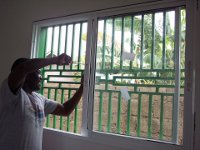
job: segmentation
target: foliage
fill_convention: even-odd
[[[104,29],[103,33],[98,31],[97,56],[97,69],[108,69],[110,70],[115,69],[119,70],[123,68],[136,69],[150,69],[148,70],[157,69],[174,69],[175,72],[175,50],[174,52],[175,44],[174,42],[175,38],[175,25],[169,18],[175,16],[175,10],[170,12],[166,12],[166,20],[163,19],[163,13],[155,13],[155,20],[153,23],[153,16],[151,13],[142,15],[133,16],[117,17],[113,19],[111,18],[106,19],[104,23]],[[185,63],[185,25],[186,23],[185,10],[181,10],[181,41],[180,45],[181,53],[181,69],[184,69]],[[135,56],[135,60],[131,62],[127,60],[122,62],[122,51],[126,51],[133,52]],[[171,72],[164,71],[159,74],[164,77],[171,77]],[[174,84],[174,81],[166,81],[158,81],[164,84]],[[156,81],[152,80],[147,81],[142,79],[141,82],[146,83],[156,83]],[[149,72],[144,72],[142,76],[148,76]],[[109,29],[113,31],[111,35],[109,32]],[[165,23],[165,26],[162,25]]]

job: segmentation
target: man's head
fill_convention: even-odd
[[[29,60],[28,58],[17,58],[19,59],[15,60],[11,68],[11,72],[20,64],[21,64]]]
[[[26,90],[31,91],[31,92],[40,90],[40,88],[41,84],[40,86],[41,79],[42,79],[40,74],[40,70],[35,70],[37,71],[34,71],[30,73],[27,74],[25,81],[23,85],[23,88],[26,92]],[[17,66],[23,63],[25,63],[31,59],[25,58],[20,58],[16,60],[13,64],[11,68],[11,72],[15,70],[16,68],[17,70]]]
[[[28,90],[32,91],[31,92],[40,90],[41,86],[41,83],[40,83],[42,79],[40,72],[40,70],[36,70],[36,71],[29,73],[26,77],[26,79],[24,83],[23,89],[28,88]]]

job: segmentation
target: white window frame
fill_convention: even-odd
[[[69,23],[77,21],[83,21],[83,20],[88,22],[88,28],[93,30],[88,30],[86,51],[85,76],[84,83],[83,106],[83,119],[81,133],[82,137],[92,141],[98,142],[103,144],[107,144],[114,145],[119,147],[131,149],[154,150],[158,149],[167,150],[191,150],[194,148],[198,148],[197,143],[194,147],[194,111],[200,109],[198,107],[200,104],[194,106],[195,100],[195,96],[200,97],[199,92],[195,95],[194,71],[197,66],[193,67],[194,61],[194,48],[200,47],[198,44],[194,45],[192,36],[195,35],[194,39],[197,43],[197,34],[194,33],[194,29],[199,27],[195,24],[191,24],[188,22],[194,22],[195,18],[190,16],[195,14],[200,17],[199,11],[195,11],[196,6],[194,1],[186,0],[161,0],[163,1],[150,2],[118,8],[109,9],[93,12],[87,13],[68,16],[60,18],[57,18],[34,22],[33,30],[32,51],[31,56],[32,58],[36,57],[38,46],[37,42],[39,37],[41,27],[60,24],[65,23]],[[183,141],[183,145],[179,145],[161,141],[151,140],[143,138],[131,137],[120,135],[104,133],[97,132],[92,130],[93,122],[93,92],[88,91],[93,91],[95,66],[96,46],[97,28],[98,18],[120,14],[127,13],[139,12],[147,10],[180,6],[185,5],[187,13],[186,14],[186,54],[185,77],[184,106],[184,122]],[[200,139],[199,135],[196,133],[196,139]],[[198,116],[200,116],[200,112],[198,110]],[[65,134],[71,134],[70,132]],[[92,70],[91,75],[90,70]],[[198,119],[198,124],[200,119]],[[198,21],[200,20],[196,18]]]

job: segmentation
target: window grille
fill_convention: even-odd
[[[87,22],[76,22],[76,23],[56,25],[57,26],[50,26],[41,28],[40,36],[39,49],[38,57],[45,58],[51,57],[53,56],[57,56],[62,53],[65,53],[72,57],[72,61],[73,61],[72,65],[68,66],[61,66],[53,65],[46,67],[42,69],[42,74],[43,80],[42,84],[41,93],[50,99],[55,100],[62,104],[66,99],[70,99],[79,87],[80,85],[80,79],[85,67],[85,54],[86,50],[87,28]],[[68,117],[60,117],[49,115],[46,120],[46,127],[48,127],[76,133],[80,133],[81,123],[80,121],[82,116],[82,102],[80,102],[73,113]]]
[[[182,143],[183,121],[184,78],[185,48],[185,10],[178,8],[170,9],[117,16],[114,16],[98,19],[98,30],[96,62],[94,108],[93,130],[96,131],[112,133],[158,140]],[[125,93],[121,91],[126,88],[125,92],[130,96],[126,98]]]
[[[94,72],[95,79],[93,87],[88,87],[94,89],[93,106],[93,112],[88,112],[88,114],[93,113],[93,125],[92,130],[95,132],[109,133],[117,135],[125,135],[131,137],[138,137],[181,144],[183,139],[184,86],[185,72],[185,36],[186,12],[184,7],[174,7],[176,8],[154,10],[103,17],[97,18],[97,37],[90,36],[96,40],[96,49],[91,49],[95,54],[95,68],[91,67],[91,72]],[[89,29],[89,22],[85,21],[78,21],[65,24],[61,24],[41,27],[39,34],[39,49],[37,57],[43,58],[56,56],[64,52],[72,57],[73,63],[69,66],[59,66],[53,65],[46,67],[41,70],[43,79],[41,93],[47,97],[63,103],[65,99],[71,98],[78,88],[80,83],[81,74],[84,72],[85,66],[87,38],[88,32],[92,33],[95,28],[93,23]],[[81,133],[82,115],[83,102],[81,100],[74,112],[68,117],[61,117],[49,115],[46,120],[45,126],[48,127],[75,133]]]

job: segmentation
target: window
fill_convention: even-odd
[[[98,20],[98,36],[97,45],[96,68],[96,77],[94,97],[94,121],[93,123],[95,131],[108,132],[126,135],[173,142],[176,142],[178,136],[178,143],[182,144],[183,115],[183,100],[184,90],[185,40],[185,9],[176,8],[132,14],[102,18]],[[182,22],[174,22],[180,17]],[[181,40],[180,44],[175,42]],[[180,37],[176,35],[180,33]],[[179,47],[181,51],[179,53]],[[179,110],[181,116],[179,116]]]
[[[66,99],[70,99],[79,87],[80,79],[84,69],[85,65],[86,40],[87,38],[87,22],[82,21],[78,22],[53,26],[42,27],[40,33],[39,40],[40,38],[39,45],[38,57],[45,58],[56,56],[60,54],[65,53],[72,57],[73,62],[71,66],[58,66],[54,65],[48,66],[42,69],[43,84],[40,92],[45,96],[51,99],[58,101],[59,103],[63,103]],[[80,133],[81,125],[81,120],[80,122],[82,116],[81,112],[82,108],[82,103],[78,103],[80,104],[75,108],[75,112],[67,118],[65,117],[59,117],[51,115],[47,116],[46,123],[46,127],[54,128],[70,132]]]
[[[184,119],[185,105],[184,101],[185,75],[186,17],[186,5],[184,1],[173,1],[169,5],[166,1],[136,5],[109,10],[94,12],[43,21],[35,23],[33,50],[32,57],[49,57],[56,56],[64,52],[71,56],[73,61],[72,66],[60,66],[52,65],[42,69],[43,83],[41,93],[47,97],[63,103],[65,98],[69,99],[79,87],[81,74],[84,72],[85,76],[85,83],[83,99],[69,117],[61,117],[49,115],[46,120],[46,127],[53,128],[73,133],[77,133],[92,139],[121,145],[126,142],[125,147],[141,146],[144,148],[157,149],[156,147],[163,149],[171,148],[175,150],[183,148]]]

